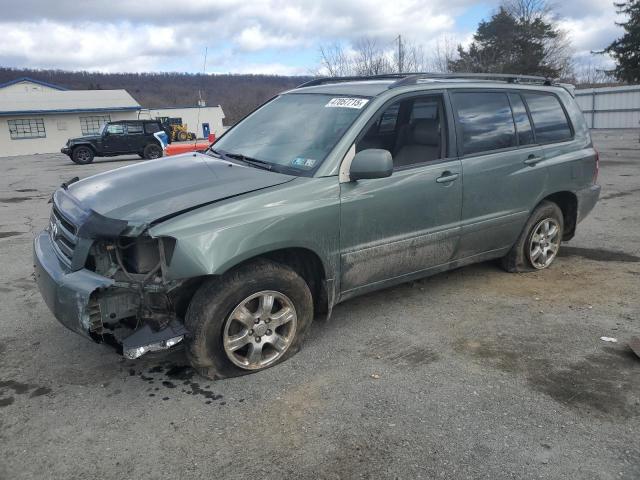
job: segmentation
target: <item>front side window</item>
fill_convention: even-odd
[[[112,135],[123,135],[124,133],[124,125],[122,124],[107,124],[105,128],[106,128],[106,132]]]
[[[308,177],[324,160],[329,153],[366,106],[369,100],[361,97],[342,97],[337,95],[319,94],[297,94],[293,93],[279,96],[254,112],[226,133],[213,147],[214,152],[241,156],[268,164],[274,170]]]
[[[388,150],[392,155],[395,169],[398,169],[414,165],[424,164],[438,160],[443,157],[443,132],[444,112],[441,95],[430,95],[421,97],[400,100],[383,109],[374,122],[367,130],[356,144],[356,152],[373,148]]]
[[[524,93],[524,97],[530,111],[534,126],[537,142],[542,144],[565,141],[572,139],[572,131],[567,119],[566,115],[557,97],[551,94],[533,93]]]
[[[8,120],[8,125],[11,139],[45,138],[46,134],[43,118],[31,118],[29,119],[22,119]]]
[[[467,155],[513,147],[517,145],[514,121],[506,92],[460,92],[452,94],[452,101],[457,114],[458,121],[462,134],[463,154]]]
[[[97,134],[101,132],[105,124],[111,121],[111,120],[109,115],[96,115],[92,116],[87,116],[79,117],[82,135],[92,135]]]

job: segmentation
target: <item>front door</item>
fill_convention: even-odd
[[[355,146],[356,152],[368,148],[384,148],[392,152],[395,167],[392,177],[341,183],[341,292],[346,295],[396,282],[426,273],[430,269],[447,263],[453,256],[459,237],[462,190],[462,173],[459,159],[447,158],[448,121],[441,94],[403,99],[383,108],[372,121]],[[375,129],[381,130],[380,138],[376,137]]]
[[[109,124],[102,139],[104,153],[111,154],[121,153],[127,151],[127,140],[126,138],[124,124],[120,123]]]

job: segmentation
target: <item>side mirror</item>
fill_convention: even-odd
[[[391,152],[381,149],[367,149],[359,152],[355,155],[352,161],[349,174],[352,181],[363,179],[370,179],[383,178],[391,176],[393,172],[393,162]]]

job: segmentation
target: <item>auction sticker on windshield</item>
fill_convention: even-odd
[[[364,107],[369,100],[361,98],[340,97],[338,98],[332,98],[324,107],[332,107],[349,108],[360,109]]]

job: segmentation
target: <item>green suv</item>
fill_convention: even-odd
[[[498,259],[509,273],[549,268],[562,242],[573,238],[578,223],[590,212],[598,200],[598,158],[584,120],[569,87],[536,77],[408,74],[377,77],[318,79],[275,97],[225,133],[208,151],[128,166],[64,185],[54,193],[50,226],[34,239],[35,275],[44,300],[63,325],[96,341],[114,345],[127,359],[184,344],[189,361],[199,373],[210,378],[231,377],[264,369],[287,359],[299,349],[314,317],[329,316],[334,305],[357,295],[476,262]]]

